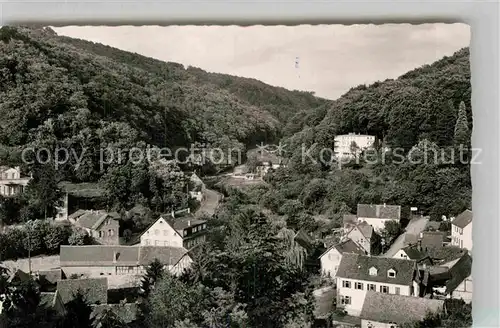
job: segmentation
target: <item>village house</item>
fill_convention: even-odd
[[[420,269],[425,269],[428,267],[433,265],[433,262],[430,256],[423,250],[419,244],[407,246],[397,252],[392,258],[399,259],[407,259],[416,261],[417,265]]]
[[[339,135],[335,136],[334,141],[334,152],[336,157],[341,158],[352,157],[356,156],[364,150],[373,147],[375,140],[375,136],[358,134],[350,133],[346,135]]]
[[[377,231],[384,229],[386,222],[390,221],[394,221],[400,224],[401,214],[401,206],[397,205],[379,205],[357,204],[357,217],[359,222],[366,221],[370,225]]]
[[[412,296],[418,296],[420,292],[419,288],[417,264],[414,260],[398,259],[370,256],[361,255],[349,253],[344,253],[341,260],[336,274],[337,296],[337,306],[343,308],[350,316],[359,316],[361,312],[367,291],[372,291],[389,294]]]
[[[122,275],[135,276],[140,276],[145,272],[145,268],[157,258],[165,267],[165,269],[175,274],[179,274],[191,265],[192,261],[186,249],[179,247],[175,247],[163,246],[159,247],[151,246],[125,246],[103,245],[86,245],[84,246],[61,246],[60,251],[60,265],[65,276],[69,277],[73,275],[94,278],[106,276],[118,276]]]
[[[21,175],[21,170],[19,166],[14,167],[10,167],[0,166],[0,194],[5,197],[18,195],[23,192],[25,188],[28,184],[32,177],[25,177]]]
[[[472,258],[469,253],[465,253],[459,258],[442,264],[435,268],[431,268],[435,273],[433,288],[436,295],[440,295],[448,298],[461,299],[468,303],[472,302],[473,287],[471,271],[472,271]]]
[[[380,236],[374,231],[373,227],[366,222],[362,222],[350,227],[350,228],[345,235],[345,239],[350,239],[360,246],[365,250],[367,254],[372,255],[378,253],[378,248],[380,241]]]
[[[349,238],[343,241],[334,245],[329,248],[320,256],[321,270],[322,275],[327,277],[334,278],[338,269],[343,253],[352,253],[356,254],[365,255],[366,251],[360,246]]]
[[[400,295],[387,294],[370,291],[366,293],[360,314],[361,322],[361,328],[397,328],[404,324],[411,324],[422,320],[430,313],[441,313],[444,309],[444,301],[431,299]]]
[[[451,244],[468,250],[472,250],[472,222],[473,214],[471,210],[466,210],[458,215],[451,223]]]
[[[206,220],[195,219],[190,213],[180,218],[175,218],[175,213],[161,215],[157,220],[144,231],[140,237],[140,246],[160,246],[183,247],[189,249],[205,241],[207,224]]]
[[[109,213],[104,211],[94,210],[79,210],[68,216],[69,223],[84,230],[98,242],[98,243],[106,245],[119,245],[119,229],[120,225],[119,223],[120,215],[115,212]]]

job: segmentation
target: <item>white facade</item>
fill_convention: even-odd
[[[418,295],[418,286],[416,283],[412,286],[394,284],[350,279],[338,278],[336,279],[338,298],[338,306],[344,307],[344,309],[350,316],[359,316],[362,310],[367,290],[373,290],[377,292],[382,292],[390,294],[396,294],[408,296],[413,296]]]
[[[322,275],[329,277],[334,278],[338,269],[338,267],[342,258],[342,254],[334,247],[331,248],[331,249],[322,255],[320,259],[321,267],[321,271]]]
[[[346,135],[339,135],[335,137],[335,143],[334,152],[337,157],[351,157],[356,155],[363,150],[369,148],[373,146],[375,140],[375,136],[354,134],[355,133],[350,133]],[[355,154],[352,148],[353,143],[355,143],[357,147]]]
[[[472,276],[468,276],[451,294],[451,298],[456,299],[461,299],[465,301],[467,303],[471,303],[472,301],[473,287]]]
[[[406,253],[403,249],[401,249],[391,258],[400,259],[409,259],[408,255]]]
[[[162,246],[183,247],[183,238],[164,218],[160,217],[146,232],[144,232],[140,238],[141,239],[140,246]]]
[[[31,178],[25,177],[27,178],[21,178],[21,174],[20,167],[18,166],[14,168],[8,168],[4,170],[0,173],[0,194],[4,196],[13,196],[23,192],[25,188],[29,182]]]
[[[356,226],[353,228],[347,233],[346,238],[348,238],[352,240],[361,247],[368,253],[366,254],[371,254],[371,239],[365,237],[361,231],[358,226]]]
[[[385,227],[385,222],[392,221],[394,221],[400,223],[397,220],[388,218],[387,219],[383,218],[375,218],[359,217],[358,220],[360,222],[366,221],[369,225],[371,225],[376,232],[378,232],[384,229]]]
[[[136,281],[142,278],[142,277],[145,272],[145,267],[137,264],[133,265],[120,266],[119,264],[109,264],[111,265],[89,266],[61,266],[62,270],[67,277],[74,275],[86,278],[101,278],[105,277],[109,278],[113,278],[117,276],[128,276],[130,281]],[[175,265],[165,265],[164,268],[175,275],[179,275],[192,264],[193,260],[188,255],[184,255]],[[110,284],[113,284],[113,281],[109,281]]]
[[[451,245],[455,246],[469,250],[469,251],[472,250],[472,222],[471,222],[466,226],[463,228],[461,228],[453,224],[453,221],[452,224]]]

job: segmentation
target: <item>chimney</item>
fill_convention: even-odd
[[[192,226],[191,225],[191,220],[188,220],[188,227]]]

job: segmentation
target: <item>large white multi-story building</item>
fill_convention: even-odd
[[[472,222],[473,214],[471,210],[466,210],[458,215],[451,223],[452,228],[451,235],[451,244],[468,250],[472,250]]]
[[[339,135],[335,136],[334,143],[334,151],[336,157],[350,157],[355,156],[361,152],[361,151],[372,147],[375,141],[375,136],[358,134],[352,133],[344,135]]]
[[[417,281],[418,270],[416,262],[412,260],[387,258],[372,256],[367,256],[349,253],[345,253],[342,257],[336,273],[337,297],[337,305],[343,308],[349,315],[356,316],[360,315],[366,295],[368,291],[390,294],[409,296],[418,296],[420,292],[419,285]]]

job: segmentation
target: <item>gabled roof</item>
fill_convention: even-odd
[[[147,265],[156,258],[166,265],[174,265],[188,252],[185,248],[165,246],[132,246],[100,245],[69,246],[62,245],[60,249],[60,263],[61,267],[81,266],[87,266],[91,267],[100,266],[130,266]],[[116,261],[113,260],[116,254]]]
[[[54,269],[50,270],[38,271],[37,273],[40,280],[41,281],[52,284],[56,284],[58,280],[61,280],[62,276],[61,269]]]
[[[27,273],[19,269],[17,269],[11,273],[8,279],[8,282],[18,282],[29,281],[31,278],[30,274]]]
[[[473,215],[472,211],[468,210],[466,210],[460,214],[451,222],[453,226],[454,225],[457,226],[460,228],[464,228],[469,224],[472,222]]]
[[[444,233],[439,231],[424,231],[426,232],[422,232],[421,243],[422,248],[424,249],[435,248],[439,248],[443,247],[444,237]]]
[[[397,205],[379,205],[357,204],[357,217],[373,218],[386,219],[390,219],[399,220],[401,217],[401,206]]]
[[[339,243],[333,245],[329,248],[322,254],[321,253],[320,258],[327,254],[331,249],[335,248],[338,252],[342,254],[347,253],[352,253],[356,254],[365,255],[366,251],[356,243],[350,239],[347,239]]]
[[[184,248],[163,246],[141,246],[139,253],[139,265],[147,266],[157,258],[162,264],[167,265],[175,265],[182,257],[189,252]]]
[[[374,231],[372,226],[370,225],[365,221],[363,221],[357,225],[357,227],[364,236],[368,239],[370,239],[372,236]]]
[[[158,219],[153,222],[140,234],[139,239],[143,235],[155,224],[161,219],[168,223],[177,233],[179,233],[182,238],[184,238],[183,231],[188,228],[201,225],[207,222],[206,220],[201,220],[196,218],[190,214],[185,215],[179,218],[173,218],[171,214],[162,214]]]
[[[471,275],[472,263],[472,258],[467,252],[450,268],[449,272],[451,277],[446,283],[446,294],[452,293],[464,280]]]
[[[79,290],[83,293],[86,299],[89,304],[107,304],[107,278],[93,278],[91,279],[70,279],[62,280],[58,281],[57,286],[57,292],[60,294],[63,304],[66,304],[71,301]]]
[[[440,313],[443,309],[445,301],[418,297],[388,294],[371,291],[367,291],[365,299],[360,315],[361,319],[385,323],[395,323],[399,325],[406,323],[411,323],[423,320],[429,312],[436,313]]]
[[[365,221],[362,222],[357,224],[352,227],[347,234],[348,235],[355,229],[359,230],[364,237],[370,240],[374,232],[374,228]]]
[[[342,257],[337,272],[336,276],[342,278],[379,282],[392,284],[407,285],[411,285],[414,278],[416,267],[416,261],[404,259],[397,259],[381,257],[360,255],[349,253],[345,253]],[[393,268],[396,272],[396,277],[392,278],[388,277],[387,271]],[[377,270],[377,275],[371,276],[369,273],[369,269],[374,266]]]
[[[118,213],[114,212],[115,213],[110,213],[103,211],[96,211],[92,210],[86,211],[81,211],[79,210],[68,217],[71,219],[75,220],[77,225],[89,229],[96,229],[108,218],[115,220],[119,219]]]
[[[302,229],[300,229],[295,235],[294,240],[305,249],[310,250],[312,247],[313,241],[311,237]]]
[[[402,249],[405,252],[409,259],[414,260],[420,260],[426,257],[427,255],[415,245],[410,245],[412,246],[408,246]]]

